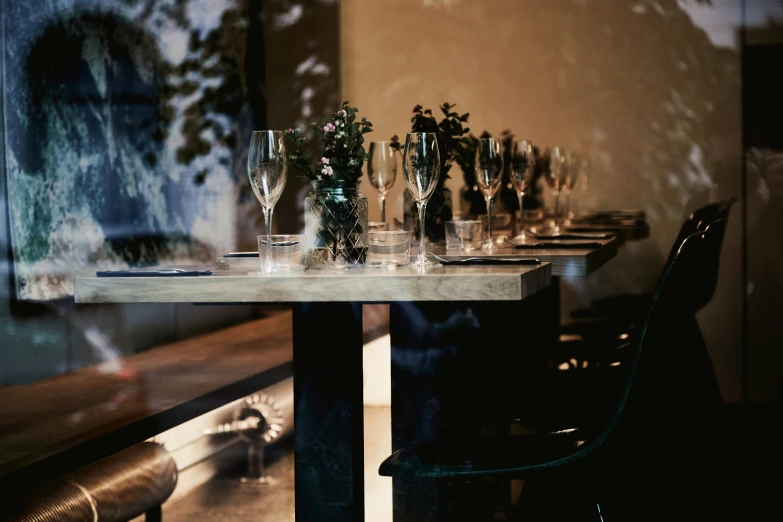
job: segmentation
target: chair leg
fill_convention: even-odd
[[[152,508],[145,512],[145,522],[162,522],[162,511],[161,504]]]
[[[598,521],[600,522],[604,522],[603,514],[601,508],[600,503],[596,503],[596,505],[598,516]]]

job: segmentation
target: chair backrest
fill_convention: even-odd
[[[639,431],[641,425],[656,422],[677,433],[680,426],[672,426],[666,416],[679,419],[684,418],[674,410],[693,408],[693,397],[704,403],[715,398],[714,373],[707,353],[700,353],[695,356],[685,352],[692,350],[702,350],[703,346],[693,343],[687,333],[695,324],[694,314],[704,303],[717,268],[724,230],[724,220],[716,220],[703,231],[692,234],[684,240],[668,264],[659,281],[628,374],[624,391],[610,420],[584,451],[590,452],[599,448],[618,432]],[[693,375],[712,377],[714,382],[708,383],[702,378],[689,382],[681,382],[691,374],[691,368],[677,366],[680,360],[702,366],[693,370]],[[650,410],[651,403],[655,405],[655,412]],[[699,389],[702,385],[710,390]],[[677,379],[671,378],[676,373]]]
[[[738,199],[734,197],[708,204],[693,211],[688,218],[683,224],[676,239],[673,244],[667,259],[667,266],[671,261],[682,243],[689,236],[697,232],[702,231],[715,219],[727,219],[730,208]]]

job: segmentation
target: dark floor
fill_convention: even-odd
[[[691,475],[683,481],[681,470],[675,467],[670,470],[670,482],[660,479],[643,492],[630,505],[604,504],[602,516],[605,522],[616,520],[646,520],[655,512],[658,520],[663,512],[666,520],[730,520],[753,521],[780,520],[783,516],[783,509],[778,500],[783,483],[780,472],[783,467],[783,456],[778,428],[783,410],[777,405],[728,406],[725,438],[726,447],[710,458],[714,466],[710,476]],[[167,503],[164,507],[164,520],[175,522],[202,520],[236,522],[293,520],[293,454],[289,447],[272,455],[267,471],[277,481],[271,486],[249,486],[238,482],[242,469],[230,470],[182,498]],[[599,521],[597,509],[590,501],[544,493],[529,484],[524,509],[496,509],[486,484],[475,483],[457,486],[459,503],[452,503],[441,521],[484,520],[475,518],[477,512],[486,514],[486,520],[588,520]],[[368,503],[378,494],[377,485],[370,483],[368,474]],[[367,465],[377,469],[376,458],[369,455]],[[670,485],[694,481],[676,491]],[[391,513],[383,513],[381,519],[367,521],[391,520]],[[368,517],[378,518],[382,514],[369,510]],[[377,430],[367,425],[367,437]]]

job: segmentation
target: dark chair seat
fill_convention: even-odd
[[[590,436],[581,428],[565,428],[557,431],[519,435],[495,436],[449,442],[444,441],[424,443],[394,453],[381,464],[379,473],[383,476],[432,477],[438,478],[458,476],[481,475],[503,475],[511,478],[524,477],[525,473],[555,466],[566,461],[578,458],[582,449],[594,435]]]

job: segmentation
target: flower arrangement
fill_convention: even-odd
[[[312,123],[314,133],[322,138],[323,150],[317,162],[312,161],[303,151],[304,137],[299,129],[289,129],[285,134],[288,142],[287,165],[310,179],[313,188],[305,198],[305,265],[310,268],[325,267],[350,268],[364,265],[367,253],[368,201],[358,189],[363,165],[369,156],[363,147],[364,135],[372,131],[372,123],[363,118],[357,122],[358,110],[346,101],[338,111],[322,125]]]
[[[365,134],[372,132],[372,123],[364,117],[356,121],[358,109],[350,106],[349,101],[344,101],[341,109],[322,125],[313,121],[312,126],[315,135],[320,136],[324,146],[320,161],[314,162],[303,152],[304,134],[300,129],[289,129],[286,133],[288,146],[287,161],[288,165],[308,178],[312,181],[319,181],[326,186],[338,181],[347,182],[357,182],[362,174],[362,166],[369,156],[363,146]]]
[[[449,172],[456,158],[462,142],[470,132],[470,128],[463,125],[468,123],[469,113],[461,114],[453,110],[456,105],[444,102],[439,108],[444,116],[439,120],[435,117],[431,109],[424,109],[422,105],[418,104],[413,108],[413,116],[411,120],[411,132],[422,132],[435,133],[439,151],[441,163],[438,184],[428,202],[425,220],[425,234],[430,241],[440,241],[445,239],[445,222],[452,219],[453,215],[451,196],[451,192],[445,185],[446,180],[450,178]],[[414,229],[414,233],[418,234],[418,222],[415,203],[406,191],[405,209],[404,209],[406,228]],[[391,138],[392,148],[401,152],[404,145],[396,135]]]

